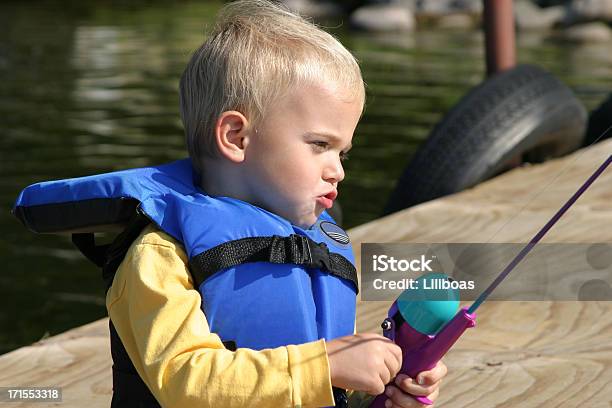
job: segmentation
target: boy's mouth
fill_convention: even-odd
[[[324,195],[317,197],[317,202],[327,209],[331,208],[333,204],[333,202],[336,198],[338,194],[336,190],[334,190]]]

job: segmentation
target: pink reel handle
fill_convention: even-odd
[[[422,371],[427,371],[435,367],[437,363],[448,351],[466,329],[475,326],[475,314],[468,313],[467,308],[462,308],[436,335],[428,335],[420,333],[404,322],[396,328],[393,319],[387,319],[391,326],[382,333],[402,348],[402,367],[399,372],[414,378]],[[384,408],[387,397],[384,393],[377,396],[370,406],[374,408]],[[430,405],[434,402],[423,396],[412,396],[419,402],[426,405]]]

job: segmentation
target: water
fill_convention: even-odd
[[[0,259],[3,266],[0,278],[0,354],[105,316],[104,295],[99,271],[83,259],[67,237],[33,235],[24,229],[9,211],[18,192],[26,185],[43,180],[80,176],[119,169],[161,163],[186,156],[178,111],[177,80],[191,52],[198,46],[220,3],[183,1],[176,3],[137,2],[120,8],[103,2],[69,7],[56,1],[0,4],[0,162],[0,225],[5,232],[0,240]],[[483,78],[483,36],[477,31],[422,30],[414,34],[370,35],[350,33],[334,21],[327,24],[361,60],[368,91],[367,110],[357,130],[340,197],[347,228],[374,219],[380,214],[395,181],[417,146],[427,137],[431,128],[460,97]],[[574,90],[590,111],[606,97],[612,85],[610,44],[577,45],[555,42],[540,34],[522,34],[517,38],[519,62],[538,64],[556,75]]]

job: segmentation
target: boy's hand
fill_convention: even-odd
[[[416,379],[422,381],[422,385],[418,383],[411,378],[404,374],[399,374],[394,381],[394,385],[387,386],[385,392],[392,404],[391,406],[387,402],[386,408],[405,408],[428,407],[427,405],[423,405],[407,394],[418,396],[425,396],[434,402],[439,395],[439,388],[442,378],[447,374],[447,367],[440,360],[433,369],[419,373]],[[400,389],[405,391],[401,393]]]
[[[401,368],[402,354],[400,347],[395,344],[390,340],[380,335],[372,333],[362,333],[335,339],[326,343],[332,384],[337,387],[359,391],[363,391],[371,395],[381,394],[385,389],[385,384],[389,383]]]

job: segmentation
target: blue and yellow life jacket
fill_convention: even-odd
[[[323,338],[328,340],[353,333],[358,284],[351,245],[347,235],[327,213],[323,213],[312,227],[303,229],[274,214],[245,202],[227,197],[210,197],[195,185],[193,167],[187,159],[159,166],[134,169],[80,178],[38,183],[23,189],[15,204],[14,213],[28,228],[36,232],[73,233],[73,240],[86,256],[103,268],[105,278],[109,287],[116,269],[130,244],[150,221],[183,244],[189,259],[189,268],[203,300],[202,307],[211,329],[224,340],[235,342],[236,347],[261,349],[308,342]],[[93,233],[119,225],[125,228],[112,245],[101,247],[94,246]],[[116,335],[111,325],[111,343]],[[113,358],[117,359],[117,350],[113,350]]]

